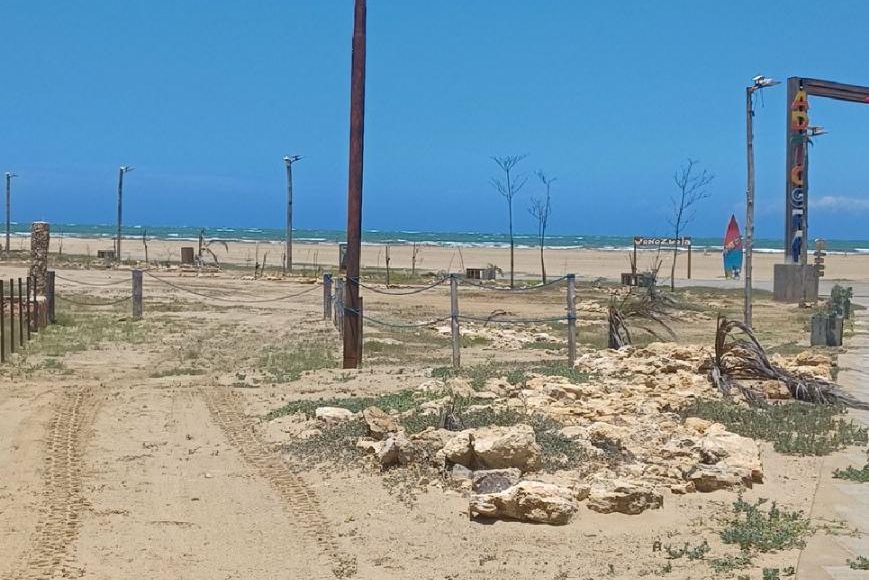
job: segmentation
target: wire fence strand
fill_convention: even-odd
[[[458,318],[461,321],[480,322],[486,324],[492,323],[497,324],[526,324],[537,323],[560,322],[567,321],[572,318],[568,316],[533,318],[499,318],[496,316],[480,317],[465,315],[459,315]]]
[[[472,286],[486,290],[505,292],[527,292],[539,290],[558,284],[567,279],[567,276],[563,276],[556,279],[540,284],[532,286],[527,286],[516,288],[511,288],[485,284],[481,282],[475,282],[465,278],[459,280],[459,284]]]
[[[362,319],[382,326],[396,328],[402,328],[406,329],[426,327],[451,320],[451,316],[443,317],[421,322],[413,323],[396,323],[383,320],[368,315],[363,312],[362,315]],[[358,315],[361,313],[358,310],[344,306],[344,311]]]
[[[273,298],[263,299],[246,300],[241,298],[228,298],[220,296],[212,295],[194,290],[168,281],[163,278],[146,271],[145,273],[152,278],[159,281],[168,286],[180,291],[185,292],[212,300],[237,303],[250,304],[258,304],[276,302],[304,295],[320,288],[318,285],[314,284],[302,291]]]
[[[106,287],[113,286],[125,283],[131,283],[131,279],[123,279],[110,282],[106,283],[88,282],[77,280],[60,275],[55,272],[55,277],[58,279],[77,284],[86,286],[101,287]]]
[[[55,291],[55,296],[61,300],[80,306],[90,306],[94,307],[103,306],[110,306],[119,304],[132,299],[132,296],[127,296],[108,302],[94,302],[82,301],[61,295]]]
[[[411,289],[404,291],[393,291],[383,290],[373,286],[364,283],[358,279],[350,278],[348,281],[357,283],[360,287],[378,294],[398,296],[418,294],[432,289],[441,285],[448,281],[448,278],[444,278],[436,281],[428,285]]]

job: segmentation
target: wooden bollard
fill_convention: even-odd
[[[324,310],[323,319],[329,321],[332,317],[332,273],[325,273],[323,276],[323,304]]]
[[[19,346],[23,348],[25,343],[25,323],[24,316],[23,287],[22,279],[19,277],[17,281],[18,283],[18,306],[19,322],[18,326],[19,328]]]
[[[48,323],[53,324],[55,321],[55,271],[48,271],[46,281],[46,306]]]
[[[458,285],[458,281],[455,274],[450,274],[451,319],[452,353],[452,363],[454,368],[460,368],[461,360],[461,338],[459,322]]]
[[[567,335],[568,363],[569,368],[573,368],[576,361],[576,313],[575,300],[576,296],[575,287],[575,274],[567,274],[567,327],[568,331]]]
[[[143,271],[135,268],[132,272],[132,316],[134,320],[138,320],[142,318],[143,312]]]
[[[15,354],[15,314],[14,291],[14,281],[11,277],[9,280],[9,290],[10,318],[9,322],[10,344],[10,354]]]
[[[32,282],[32,278],[28,275],[26,283],[26,302],[27,324],[27,336],[28,342],[31,338],[31,334],[33,329],[32,309],[31,302]]]

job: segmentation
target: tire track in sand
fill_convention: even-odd
[[[319,501],[313,490],[298,476],[291,472],[289,467],[278,454],[273,451],[259,437],[242,410],[236,394],[225,388],[199,389],[213,418],[246,463],[254,468],[279,494],[289,515],[295,518],[294,523],[299,526],[329,563],[334,576],[340,578],[352,576],[356,571],[356,559],[341,551],[330,526],[319,506]]]
[[[78,577],[82,573],[67,562],[67,552],[78,536],[81,513],[85,503],[82,491],[82,440],[87,427],[95,416],[95,404],[90,389],[82,387],[77,389],[66,389],[60,396],[48,429],[41,504],[36,529],[30,540],[30,545],[11,574],[10,579],[39,579],[57,577]]]

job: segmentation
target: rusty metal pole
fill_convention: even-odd
[[[0,362],[5,362],[6,358],[6,348],[5,325],[5,297],[4,284],[3,280],[0,280]]]
[[[9,322],[10,344],[10,354],[15,354],[15,313],[14,290],[14,281],[11,277],[9,280],[9,290],[10,318]]]
[[[366,0],[355,0],[354,30],[352,44],[350,138],[348,197],[346,274],[347,282],[346,299],[344,305],[343,368],[358,368],[361,362],[360,341],[362,320],[360,314],[359,285],[361,250],[363,174],[364,120],[366,40]]]
[[[30,340],[33,327],[33,322],[31,306],[32,280],[29,275],[26,280],[26,300],[27,322],[27,339]]]

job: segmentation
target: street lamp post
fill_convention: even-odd
[[[124,175],[134,169],[133,167],[125,166],[120,166],[119,169],[118,194],[117,213],[117,230],[115,246],[116,261],[120,263],[121,259],[122,222],[122,210],[123,188]]]
[[[17,177],[16,173],[6,171],[5,175],[6,183],[6,228],[5,251],[8,256],[10,249],[11,212],[11,184],[12,178]]]
[[[745,238],[744,242],[745,260],[743,276],[744,280],[744,323],[751,328],[752,323],[752,254],[754,227],[755,175],[753,137],[753,94],[762,89],[779,83],[770,78],[759,75],[752,79],[754,83],[746,88],[746,127],[747,149],[747,178]]]
[[[293,209],[293,192],[292,169],[292,164],[302,158],[298,154],[291,156],[285,156],[283,159],[286,165],[287,179],[287,214],[285,244],[285,250],[284,273],[292,272],[293,261],[292,258],[292,231]]]

